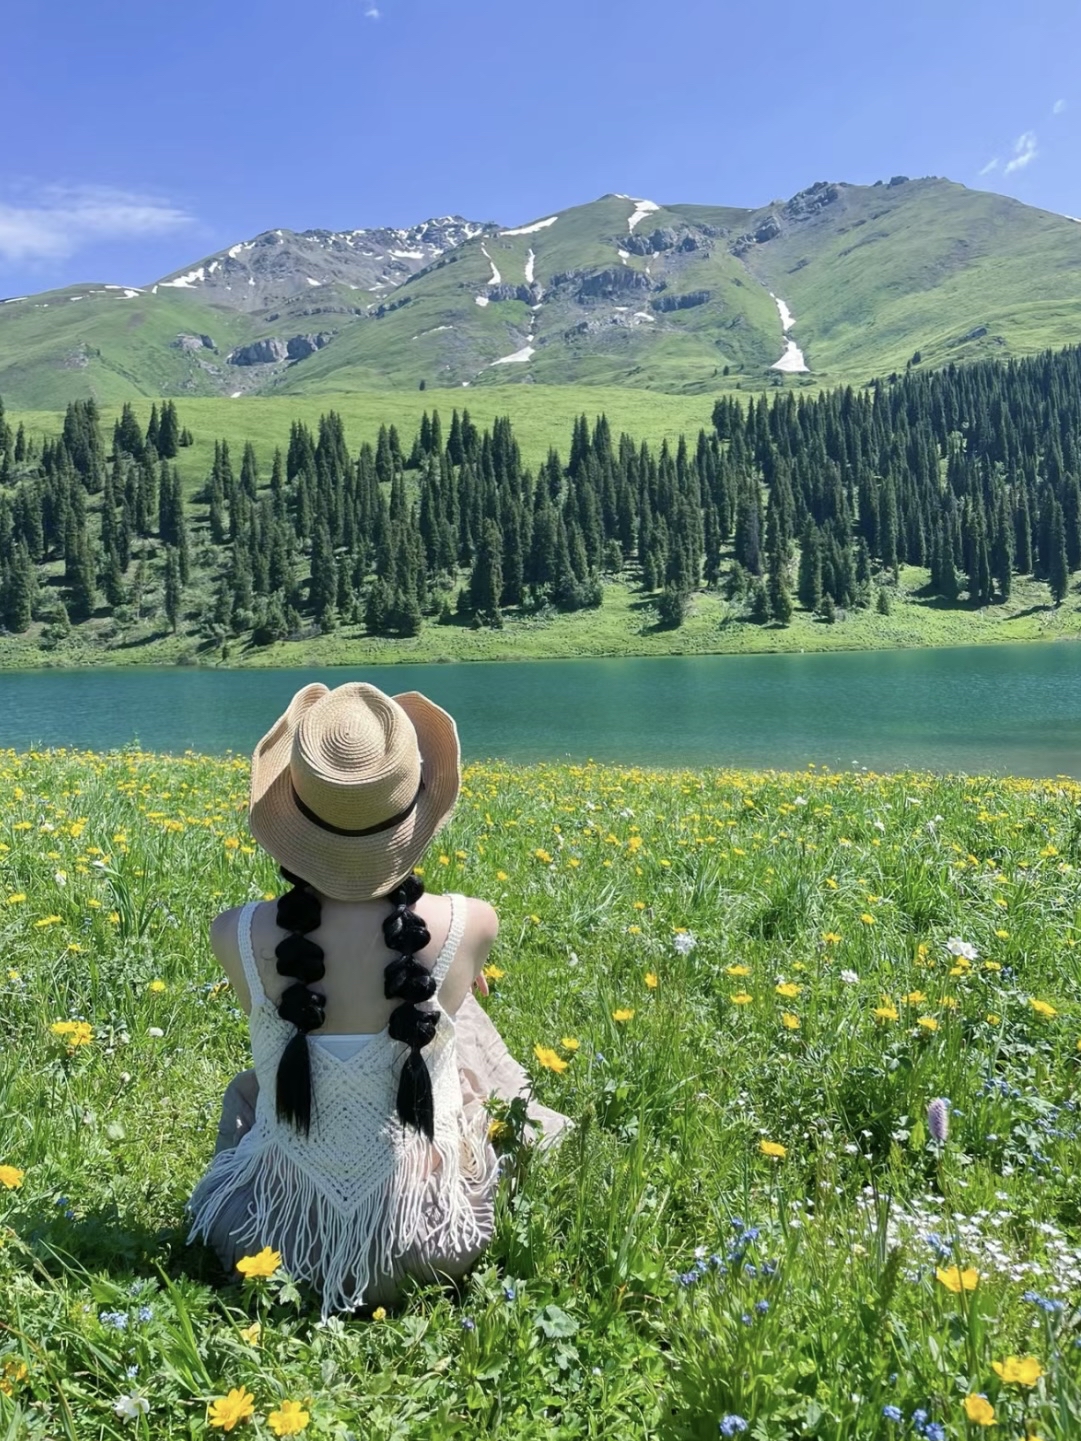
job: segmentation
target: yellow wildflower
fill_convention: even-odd
[[[753,995],[744,991],[733,994],[730,999],[734,1005],[745,1005],[753,1002]]]
[[[208,1410],[208,1420],[210,1425],[230,1432],[242,1421],[254,1414],[254,1397],[243,1385],[230,1391],[225,1397],[214,1400]]]
[[[487,1133],[489,1141],[496,1143],[510,1136],[511,1132],[511,1127],[504,1121],[497,1119],[493,1119],[489,1124]]]
[[[658,976],[652,972],[647,972],[644,978],[644,982],[647,987],[651,989],[656,989],[659,983]]]
[[[272,1277],[281,1265],[282,1258],[280,1252],[265,1246],[261,1251],[255,1254],[242,1257],[236,1264],[236,1269],[245,1277],[254,1279]]]
[[[558,1074],[564,1072],[568,1067],[568,1062],[562,1059],[555,1050],[536,1044],[534,1048],[534,1053],[541,1066]]]
[[[498,981],[503,979],[505,975],[505,971],[501,968],[495,965],[489,965],[484,967],[483,973],[486,979]]]
[[[750,968],[744,965],[734,965],[726,968],[726,972],[731,976],[746,976],[750,974]]]
[[[1029,1355],[1024,1357],[1009,1356],[1003,1361],[992,1361],[993,1369],[1005,1383],[1033,1388],[1044,1373],[1042,1365],[1036,1357]]]
[[[787,1154],[787,1148],[779,1143],[762,1139],[759,1144],[759,1150],[761,1154],[767,1157],[775,1159],[784,1159]]]
[[[633,904],[633,908],[636,910],[642,910],[646,909],[646,903],[642,901],[635,901]]]
[[[508,880],[508,874],[502,870],[498,870],[496,874],[496,879],[502,882]]]
[[[635,1013],[634,1009],[626,1008],[621,1008],[612,1011],[612,1018],[616,1021],[621,1023],[629,1021],[634,1017]]]
[[[794,1013],[784,1012],[781,1018],[782,1024],[784,1028],[791,1031],[797,1031],[800,1027],[800,1020]]]
[[[866,925],[874,925],[876,922],[874,916],[867,912],[863,912],[860,917],[861,922]]]
[[[963,1270],[955,1265],[946,1269],[936,1268],[936,1278],[946,1289],[955,1294],[972,1291],[978,1286],[979,1274],[976,1269],[970,1267]]]
[[[13,1165],[0,1165],[0,1185],[7,1189],[16,1189],[22,1185],[25,1173]]]
[[[238,1335],[250,1346],[257,1347],[260,1343],[262,1328],[261,1322],[257,1320],[247,1327],[240,1330]]]
[[[822,938],[823,942],[828,945],[835,945],[841,943],[842,937],[840,933],[830,931],[823,933]]]
[[[786,998],[795,998],[801,993],[802,987],[795,983],[790,982],[778,984],[775,988],[776,994]]]
[[[939,1027],[939,1023],[936,1018],[928,1016],[923,1016],[918,1019],[918,1025],[925,1030],[929,1032],[937,1031]]]
[[[36,928],[41,928],[48,927],[61,922],[62,918],[58,915],[53,914],[39,920],[34,923]]]
[[[148,986],[148,990],[152,993],[158,994],[163,992],[167,989],[166,984],[162,979],[153,979]]]
[[[537,848],[534,852],[535,858],[543,863],[547,864],[552,861],[552,856],[548,851],[542,848]]]
[[[1058,1014],[1057,1010],[1050,1004],[1044,1001],[1030,998],[1030,1004],[1034,1012],[1041,1017],[1052,1018]]]
[[[310,1413],[302,1408],[299,1402],[291,1400],[284,1400],[279,1409],[270,1412],[267,1418],[268,1424],[276,1436],[286,1437],[298,1434],[307,1427],[310,1419]],[[384,1308],[379,1308],[385,1318]],[[375,1312],[372,1319],[376,1319]]]
[[[573,1052],[577,1051],[580,1046],[580,1041],[572,1037],[566,1036],[561,1038],[560,1045],[566,1050]]]
[[[50,1025],[50,1032],[65,1041],[71,1050],[89,1044],[93,1038],[93,1029],[87,1021],[68,1021],[56,1022]]]
[[[983,1394],[970,1394],[964,1398],[963,1405],[967,1418],[972,1422],[981,1426],[990,1426],[996,1424],[994,1408]]]
[[[641,927],[637,925],[632,925],[627,927],[627,933],[633,935],[641,934]]]
[[[919,990],[915,990],[905,995],[902,999],[906,1004],[917,1005],[921,1004],[927,1000],[926,994]]]
[[[376,1323],[386,1320],[387,1312],[384,1306],[379,1306],[372,1311],[371,1319]]]
[[[899,1014],[895,1007],[890,1003],[886,1003],[876,1008],[873,1013],[876,1019],[883,1021],[895,1021],[899,1019]]]
[[[996,1013],[987,1013],[985,1018],[987,1023],[991,1025],[998,1025],[1001,1021],[1001,1017]]]
[[[6,903],[9,905],[19,904],[25,902],[27,898],[25,893],[18,892],[8,895]]]

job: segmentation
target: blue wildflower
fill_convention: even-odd
[[[153,1319],[153,1308],[149,1305],[143,1304],[138,1309],[137,1318],[141,1323],[146,1323]]]
[[[138,1376],[139,1369],[138,1365],[133,1364],[126,1367],[126,1374],[129,1379],[133,1379]]]
[[[467,1332],[473,1332],[476,1328],[476,1323],[471,1317],[463,1317],[460,1322],[461,1328]]]
[[[516,1299],[516,1290],[512,1285],[506,1284],[503,1287],[503,1294],[506,1301],[511,1302]]]
[[[895,1405],[888,1404],[882,1407],[882,1416],[889,1421],[896,1423],[903,1421],[903,1413],[900,1408]]]
[[[719,1431],[722,1436],[728,1438],[748,1430],[748,1422],[741,1416],[734,1414],[728,1414],[723,1417],[719,1424]]]
[[[680,1274],[678,1277],[679,1284],[684,1287],[689,1287],[695,1285],[699,1278],[699,1272],[693,1270]]]
[[[946,1432],[944,1424],[939,1422],[930,1422],[925,1427],[922,1434],[926,1441],[946,1441]]]
[[[743,1313],[740,1318],[743,1325],[749,1326],[753,1324],[753,1318],[750,1313]]]
[[[764,1315],[768,1313],[769,1309],[769,1301],[762,1299],[755,1303],[755,1311],[760,1315]]]
[[[103,1325],[120,1331],[127,1330],[129,1318],[126,1313],[117,1311],[113,1312],[104,1311],[99,1314],[99,1322]]]

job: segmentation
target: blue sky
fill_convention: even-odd
[[[88,280],[143,283],[267,228],[402,226],[445,212],[514,225],[614,190],[656,200],[757,206],[823,179],[869,183],[895,174],[943,176],[1060,212],[1081,216],[1081,7],[1073,0],[915,0],[887,7],[841,0],[782,0],[751,7],[710,0],[337,0],[250,0],[245,6],[208,0],[6,0],[0,115],[0,295]]]

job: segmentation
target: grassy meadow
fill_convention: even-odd
[[[125,752],[0,753],[0,916],[4,945],[0,1066],[0,1437],[75,1438],[290,1435],[373,1438],[777,1438],[1069,1438],[1081,1434],[1081,1181],[1078,1174],[1081,786],[1073,782],[847,773],[652,772],[633,768],[471,766],[457,814],[423,861],[428,885],[486,896],[502,915],[486,1006],[545,1101],[578,1122],[556,1154],[538,1158],[511,1139],[494,1244],[458,1294],[418,1285],[395,1311],[320,1325],[315,1301],[280,1272],[262,1280],[223,1276],[211,1252],[185,1244],[184,1203],[211,1154],[222,1089],[246,1060],[246,1027],[206,945],[208,921],[220,908],[276,892],[275,871],[246,833],[247,761]]]

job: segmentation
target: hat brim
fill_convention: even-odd
[[[452,716],[416,691],[392,697],[413,723],[421,760],[423,783],[414,809],[395,827],[368,837],[337,836],[305,818],[293,800],[290,765],[294,732],[306,712],[330,691],[324,684],[314,683],[297,692],[286,711],[258,744],[252,760],[248,823],[253,837],[277,862],[330,898],[346,901],[371,900],[387,892],[410,873],[453,810],[460,790],[460,743]]]

